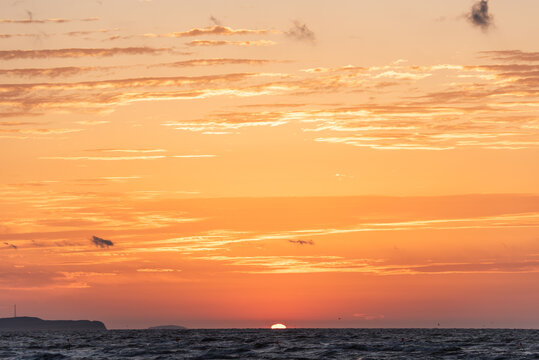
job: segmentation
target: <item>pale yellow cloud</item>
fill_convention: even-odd
[[[267,40],[255,40],[239,41],[217,40],[194,40],[187,43],[186,45],[191,46],[222,46],[226,45],[241,46],[265,46],[276,45],[277,43],[273,41]]]
[[[152,38],[159,37],[173,37],[175,38],[188,37],[210,35],[219,35],[223,36],[238,35],[258,35],[273,34],[277,34],[280,32],[273,30],[269,30],[235,29],[226,26],[218,25],[213,26],[205,28],[194,28],[190,30],[181,32],[175,32],[162,34],[158,34],[148,33],[143,36]]]

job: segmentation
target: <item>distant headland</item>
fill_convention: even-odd
[[[175,325],[161,325],[163,326],[159,326],[149,327],[148,330],[176,330],[187,329],[186,327]]]
[[[0,318],[0,331],[41,331],[45,330],[56,331],[102,331],[107,330],[105,324],[99,321],[79,320],[45,320],[35,317],[13,317],[11,318]]]

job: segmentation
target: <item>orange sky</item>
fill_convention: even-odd
[[[64,0],[41,2],[27,0],[1,4],[0,31],[0,317],[10,316],[15,302],[20,314],[52,319],[98,319],[112,328],[136,328],[173,323],[190,327],[267,327],[277,322],[296,327],[432,327],[539,327],[539,277],[539,129],[538,104],[539,54],[536,44],[538,3],[532,0],[488,1],[488,12],[480,12],[472,0],[444,2],[418,1],[233,1],[111,0],[75,2]]]

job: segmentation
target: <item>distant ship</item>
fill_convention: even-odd
[[[103,331],[107,330],[105,324],[99,321],[79,320],[45,320],[35,317],[13,317],[9,318],[0,318],[0,331]]]

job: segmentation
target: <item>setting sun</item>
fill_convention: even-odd
[[[271,327],[271,329],[284,329],[288,328],[284,325],[279,323],[277,324],[273,324]]]

